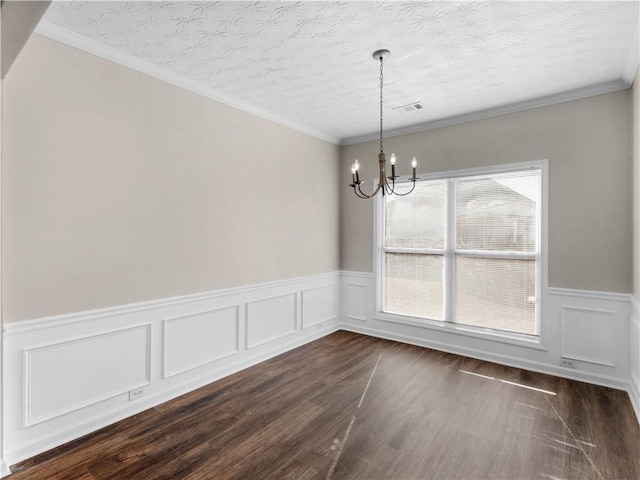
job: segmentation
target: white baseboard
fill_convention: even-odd
[[[5,325],[4,364],[5,399],[4,404],[4,460],[11,465],[89,433],[333,332],[339,328],[339,272],[196,295]],[[144,389],[143,395],[130,402],[129,391]]]

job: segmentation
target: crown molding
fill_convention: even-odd
[[[189,91],[283,126],[328,142],[336,145],[340,145],[340,139],[273,114],[225,95],[200,82],[193,80],[147,61],[133,56],[101,43],[83,36],[47,21],[41,21],[35,29],[36,33],[134,70],[161,80]]]
[[[528,110],[562,103],[622,90],[630,88],[630,84],[623,80],[615,80],[609,82],[560,93],[516,103],[509,104],[497,107],[417,124],[385,131],[385,138],[393,137],[422,132],[443,127],[451,126]],[[341,145],[352,145],[379,139],[379,133],[372,133],[343,139]]]
[[[202,83],[172,72],[145,60],[138,58],[49,22],[42,20],[34,31],[39,34],[81,50],[164,81],[197,94],[275,123],[333,144],[342,146],[362,143],[378,139],[378,132],[341,139],[291,121],[225,95]],[[433,129],[460,124],[557,104],[622,90],[630,87],[640,66],[639,29],[636,29],[621,79],[539,98],[445,118],[385,131],[386,138],[428,131]]]

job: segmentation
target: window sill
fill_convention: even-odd
[[[444,332],[456,335],[462,335],[496,342],[503,343],[544,351],[549,350],[542,345],[540,337],[521,334],[504,332],[478,327],[469,326],[434,320],[422,319],[378,311],[374,317],[375,320],[417,327]]]

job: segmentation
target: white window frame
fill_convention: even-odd
[[[450,181],[457,178],[479,175],[488,175],[534,169],[540,169],[540,201],[538,205],[538,235],[539,245],[535,254],[500,254],[501,258],[536,258],[536,297],[535,302],[537,335],[531,335],[501,331],[488,328],[460,324],[446,320],[452,318],[453,302],[453,292],[446,293],[444,301],[444,321],[416,317],[386,312],[383,311],[384,293],[384,252],[397,249],[384,249],[385,210],[383,204],[384,198],[378,195],[374,202],[374,273],[376,297],[375,314],[374,318],[377,320],[419,327],[529,347],[546,351],[545,343],[548,326],[545,322],[547,316],[543,314],[543,305],[548,286],[547,261],[548,233],[548,159],[424,174],[422,173],[418,182],[437,180],[447,180],[446,194],[448,203],[454,201]],[[433,249],[435,253],[447,256],[456,255],[452,243],[455,236],[455,220],[449,217],[454,213],[454,208],[447,208],[446,214],[448,227],[445,236],[445,249]],[[445,258],[444,289],[447,291],[447,285],[454,285],[453,270],[454,262]],[[485,257],[492,256],[484,252],[469,252],[470,256]],[[409,176],[398,178],[396,184],[409,181]]]

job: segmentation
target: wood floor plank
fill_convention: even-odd
[[[404,344],[343,332],[338,332],[134,416],[14,466],[13,479],[126,480],[214,480],[471,479],[595,479],[640,479],[640,428],[626,393]]]

